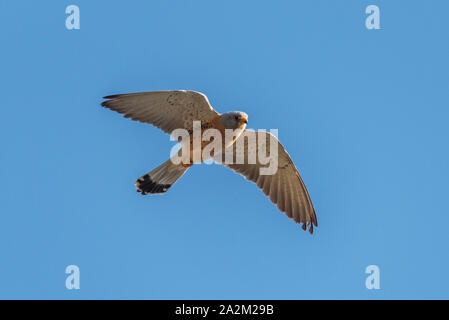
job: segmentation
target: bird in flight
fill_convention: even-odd
[[[235,131],[236,135],[229,145],[225,145],[224,148],[236,148],[236,141],[247,133],[246,126],[248,122],[248,117],[246,113],[237,111],[228,112],[221,114],[215,111],[210,104],[206,95],[194,91],[177,90],[173,91],[162,91],[122,94],[106,96],[101,105],[122,114],[127,118],[145,123],[152,124],[170,135],[176,129],[185,129],[191,136],[194,128],[194,121],[201,121],[201,129],[215,129],[224,134],[225,130],[230,129]],[[277,144],[277,169],[273,175],[260,175],[260,169],[267,165],[261,163],[258,158],[255,162],[248,162],[249,154],[261,144],[249,145],[249,141],[244,139],[241,151],[246,154],[244,163],[234,161],[229,163],[223,162],[223,164],[256,184],[264,193],[283,212],[297,223],[302,223],[302,229],[313,233],[313,227],[318,225],[314,208],[305,185],[289,155],[279,141],[271,134],[263,131],[262,136],[258,135],[257,139],[266,139]],[[144,195],[162,193],[166,192],[188,169],[195,162],[185,163],[178,163],[169,159],[161,165],[138,179],[135,183],[138,192]],[[202,149],[206,146],[206,142],[201,142]],[[192,148],[192,139],[189,140]]]

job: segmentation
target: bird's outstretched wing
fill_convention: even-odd
[[[123,116],[138,121],[151,124],[159,128],[170,135],[174,129],[183,128],[187,130],[192,130],[194,120],[199,120],[203,122],[207,122],[219,115],[211,106],[207,98],[204,94],[193,91],[176,90],[178,91],[160,91],[112,95],[104,97],[105,101],[100,105],[125,115]]]
[[[285,212],[288,217],[292,219],[297,223],[301,223],[304,230],[308,227],[311,234],[313,232],[313,226],[317,226],[317,220],[314,208],[307,190],[303,181],[298,171],[290,157],[280,142],[271,134],[267,132],[257,132],[257,144],[252,143],[248,144],[250,140],[244,137],[252,131],[246,130],[231,147],[234,149],[234,164],[227,164],[223,157],[223,164],[242,175],[248,180],[256,183],[259,188],[269,197],[271,201],[277,205],[280,211]],[[267,168],[268,164],[263,165],[257,155],[258,149],[262,148],[266,149],[266,156],[270,155],[270,143],[275,143],[278,145],[277,150],[278,155],[276,172],[271,175],[260,175],[260,168]],[[243,164],[235,164],[237,160],[236,157],[239,152],[243,152],[244,158]],[[249,159],[252,156],[256,156],[256,162],[251,165]],[[259,144],[259,139],[263,140]],[[264,145],[266,147],[259,147]]]

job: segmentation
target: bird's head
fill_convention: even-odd
[[[233,112],[228,112],[221,115],[221,120],[223,124],[226,129],[244,129],[248,123],[248,116],[246,113],[238,111],[231,111]]]

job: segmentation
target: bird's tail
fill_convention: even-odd
[[[137,191],[144,195],[148,194],[163,193],[167,191],[187,170],[189,168],[182,165],[182,163],[178,164],[174,164],[170,158],[169,160],[163,163],[163,164],[136,180],[135,184]]]

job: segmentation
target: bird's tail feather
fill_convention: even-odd
[[[184,167],[182,163],[178,164],[174,164],[171,159],[169,159],[161,165],[143,176],[136,180],[135,184],[137,191],[144,195],[148,194],[163,193],[167,191],[183,174],[187,171],[188,167]]]

